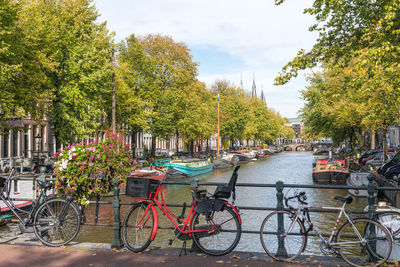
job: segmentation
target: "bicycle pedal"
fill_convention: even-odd
[[[173,242],[173,239],[169,239],[168,241],[168,245],[171,246]]]

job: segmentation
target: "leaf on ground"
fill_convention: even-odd
[[[236,255],[233,255],[232,258],[239,259],[240,259],[240,257]]]
[[[220,260],[218,261],[215,262],[217,263],[224,263],[224,261]]]

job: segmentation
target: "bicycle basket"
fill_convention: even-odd
[[[163,173],[159,171],[150,171],[140,170],[142,171],[137,171],[131,174],[131,176],[127,178],[126,189],[126,195],[132,197],[146,199],[151,199],[161,182],[163,178]]]

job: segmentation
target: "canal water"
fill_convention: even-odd
[[[282,152],[264,160],[249,163],[241,166],[239,172],[238,183],[257,183],[272,184],[280,180],[290,184],[313,184],[312,177],[312,152]],[[276,207],[276,188],[264,188],[236,187],[236,205],[243,206],[268,207],[272,208]],[[322,206],[338,206],[342,203],[333,199],[335,195],[342,196],[347,195],[347,190],[327,189],[297,189],[306,192],[309,205]],[[101,227],[83,226],[78,236],[78,241],[89,242],[111,243],[113,236],[112,227]],[[184,202],[191,204],[190,186],[174,185],[164,185],[164,196],[167,203],[180,204]],[[261,211],[241,210],[242,230],[259,231],[261,223],[271,211]],[[264,252],[258,234],[243,234],[236,250],[241,251],[251,251]],[[338,214],[324,213],[312,213],[312,221],[325,233],[330,234]],[[198,178],[200,182],[228,182],[234,168],[215,170],[210,174]],[[172,230],[160,230],[151,246],[156,247],[169,247],[168,240],[174,237]],[[113,215],[111,205],[100,206],[99,223],[112,223]],[[319,247],[319,239],[310,238],[305,252],[309,254],[320,254]],[[348,209],[360,211],[366,207],[368,201],[364,198],[356,199],[352,204],[348,205]],[[168,219],[159,211],[160,225],[164,227],[172,226]],[[88,222],[93,223],[94,207],[90,206],[87,212]],[[121,212],[121,220],[125,217],[128,206],[123,206]],[[181,247],[183,242],[177,239],[171,247]],[[182,208],[171,208],[175,214],[180,215]],[[294,193],[293,189],[285,189],[284,193],[290,196]],[[212,193],[216,188],[211,186],[206,188]],[[132,198],[126,198],[122,201],[132,201]]]

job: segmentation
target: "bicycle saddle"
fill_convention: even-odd
[[[38,184],[41,189],[49,189],[53,187],[53,184],[49,182],[45,182],[40,180],[37,180]]]
[[[335,196],[334,199],[337,200],[344,202],[346,202],[348,204],[352,203],[353,199],[353,197],[351,196],[341,197],[343,196]]]

